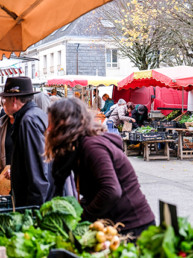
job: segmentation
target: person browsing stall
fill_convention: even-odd
[[[114,105],[114,101],[110,98],[108,94],[104,94],[102,97],[103,101],[105,101],[104,107],[101,109],[99,110],[105,114],[110,110],[110,107]]]
[[[13,150],[11,162],[11,176],[12,194],[15,200],[15,205],[17,206],[40,205],[51,198],[53,195],[54,186],[51,174],[51,168],[50,163],[45,163],[43,155],[44,151],[44,135],[47,125],[47,116],[33,101],[33,95],[37,93],[33,91],[31,79],[27,77],[11,77],[7,78],[4,90],[0,95],[4,104],[6,111],[9,116],[14,116],[14,120],[12,136],[13,144]]]
[[[136,125],[135,123],[134,127],[135,128],[139,127],[144,126],[145,123],[148,119],[148,110],[146,106],[139,104],[137,105],[136,105],[134,109],[132,111],[132,119],[133,117],[136,121]]]
[[[127,104],[125,100],[123,99],[119,99],[108,119],[113,121],[114,125],[115,126],[117,127],[125,121],[130,122],[135,122],[135,119],[131,117],[130,117],[127,115],[128,111]],[[113,108],[113,107],[114,106],[110,107]]]
[[[143,193],[141,192],[139,183],[135,172],[130,162],[122,149],[122,139],[118,135],[105,132],[104,126],[95,121],[83,102],[76,98],[68,98],[55,102],[48,110],[49,124],[45,136],[45,154],[47,161],[54,160],[53,169],[53,173],[56,189],[55,195],[62,195],[63,187],[66,178],[73,169],[76,181],[79,186],[79,194],[82,196],[81,203],[83,210],[82,220],[94,221],[102,218],[111,220],[115,223],[122,222],[125,226],[120,233],[126,234],[131,231],[136,237],[151,224],[155,224],[154,215],[151,210]]]
[[[101,103],[102,101],[100,96],[99,95],[99,90],[98,89],[94,89],[93,92],[93,98],[94,96],[93,103],[93,109],[95,109],[96,110],[101,108]]]

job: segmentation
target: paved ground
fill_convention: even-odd
[[[159,222],[159,199],[169,203],[176,205],[177,207],[178,216],[188,217],[190,222],[193,226],[193,160],[178,160],[174,158],[169,161],[164,161],[153,160],[148,162],[144,161],[141,157],[137,157],[129,156],[129,159],[135,169],[138,176],[141,188],[147,199],[156,217],[157,225]]]

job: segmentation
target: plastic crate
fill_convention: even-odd
[[[178,127],[176,128],[186,128],[186,127],[185,123],[181,123],[177,122],[176,126]]]
[[[163,128],[163,127],[166,128],[176,128],[176,126],[177,122],[175,121],[160,121],[160,127]]]
[[[77,258],[79,257],[74,254],[64,249],[53,249],[51,250],[50,251],[50,252],[48,256],[48,258]]]
[[[136,133],[136,141],[145,141],[158,140],[162,140],[167,139],[167,132],[151,132],[147,133]]]
[[[129,135],[129,140],[132,141],[136,141],[136,134],[138,133],[134,132],[130,132]]]
[[[162,128],[160,129],[167,128],[176,128],[177,126],[177,122],[175,121],[154,121],[152,125],[153,125],[153,127],[157,129]]]
[[[167,132],[167,136],[166,134],[167,139],[177,139],[178,137],[178,133],[176,132]]]
[[[0,196],[0,213],[1,211],[1,210],[5,210],[11,208],[12,206],[12,204],[11,195],[6,195],[8,196]]]
[[[16,206],[15,211],[21,212],[19,213],[24,213],[26,209],[31,209],[33,213],[33,211],[40,208],[40,206],[36,205],[32,205],[30,206],[17,207]],[[5,208],[7,209],[3,208],[1,210],[0,208],[0,213],[4,213],[13,212],[13,208]]]

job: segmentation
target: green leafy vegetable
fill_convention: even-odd
[[[95,246],[97,242],[96,237],[96,235],[97,231],[93,230],[88,230],[90,231],[86,231],[85,233],[79,241],[81,244],[83,248],[90,247],[90,248]]]
[[[73,232],[76,236],[83,236],[89,229],[89,225],[90,227],[91,223],[87,221],[86,221],[79,223]]]
[[[139,129],[138,127],[136,131],[142,133],[156,132],[157,130],[155,128],[148,126],[144,127],[140,127]]]
[[[50,201],[43,204],[40,209],[40,215],[37,211],[37,218],[38,224],[41,228],[49,230],[63,236],[63,237],[68,238],[68,234],[65,231],[65,223],[71,230],[75,229],[77,225],[81,218],[82,210],[81,206],[80,205],[77,200],[73,197],[55,197]]]

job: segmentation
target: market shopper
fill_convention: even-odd
[[[132,125],[134,125],[134,128],[140,127],[145,125],[145,122],[149,121],[148,120],[148,110],[146,106],[144,105],[139,104],[137,105],[136,105],[132,112],[132,119],[133,117],[136,121],[136,123]]]
[[[114,101],[110,98],[108,94],[104,94],[102,97],[103,101],[105,101],[104,107],[101,109],[99,110],[105,114],[110,110],[110,107],[114,105]]]
[[[4,92],[0,94],[8,115],[13,115],[15,120],[14,120],[12,137],[13,141],[13,150],[11,164],[11,177],[12,193],[15,199],[15,206],[40,205],[51,198],[53,195],[53,186],[51,172],[51,167],[49,163],[45,163],[43,158],[44,148],[44,133],[47,126],[47,116],[33,101],[33,95],[37,92],[33,92],[31,79],[27,77],[13,77],[7,79],[4,89]]]
[[[121,137],[115,134],[107,133],[102,125],[94,121],[92,116],[87,109],[84,103],[75,98],[61,100],[54,103],[48,110],[49,125],[45,135],[45,153],[47,161],[54,160],[53,169],[53,176],[55,181],[56,191],[55,195],[62,195],[63,187],[66,178],[73,169],[79,193],[82,197],[81,204],[84,210],[82,217],[85,220],[94,221],[101,218],[110,219],[115,223],[122,222],[125,226],[122,230],[123,235],[131,232],[136,236],[140,234],[142,230],[146,229],[149,225],[154,224],[154,216],[141,190],[134,170],[127,157],[123,152],[122,147],[122,141]]]
[[[126,114],[128,114],[128,109],[126,101],[123,99],[119,99],[108,119],[108,120],[112,120],[114,124],[115,127],[118,127],[119,125],[124,123],[124,121],[131,122],[135,122],[135,119],[131,117],[130,117]],[[112,107],[110,109],[114,107],[112,105]]]
[[[38,107],[44,111],[46,114],[47,112],[48,107],[51,105],[51,98],[50,100],[51,96],[50,98],[49,95],[43,92],[39,92],[39,93],[34,95],[34,100]]]
[[[101,108],[101,103],[102,101],[100,96],[99,95],[99,90],[98,89],[94,89],[93,92],[93,98],[94,96],[93,103],[93,109],[95,109],[96,110]]]
[[[9,115],[5,114],[4,116],[0,117],[0,174],[4,168],[9,165],[11,165],[11,157],[13,146],[13,142],[11,136],[13,128],[14,118],[12,115]],[[10,171],[9,168],[6,172],[6,178],[10,179]],[[6,114],[6,109],[4,106],[5,112]]]

